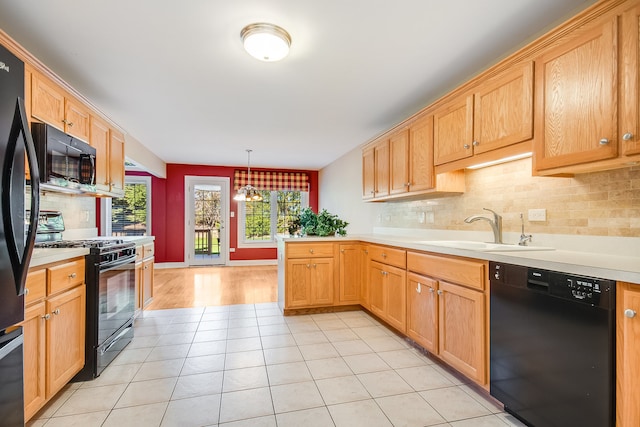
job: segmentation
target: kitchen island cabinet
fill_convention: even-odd
[[[333,243],[316,242],[304,244],[287,243],[285,251],[286,276],[284,310],[330,306],[334,305],[334,288],[337,281],[335,264],[337,257],[335,253],[337,246]]]
[[[39,410],[81,370],[85,361],[85,324],[86,318],[85,307],[86,303],[84,277],[84,257],[36,267],[30,270],[26,284],[28,290],[26,299],[25,320],[19,325],[23,327],[24,341],[24,387],[25,421],[29,420]]]

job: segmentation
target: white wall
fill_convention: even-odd
[[[319,209],[326,209],[331,213],[336,214],[342,219],[350,223],[347,229],[347,234],[356,234],[371,233],[376,225],[378,215],[380,211],[380,204],[374,203],[363,203],[362,198],[362,159],[361,148],[356,148],[345,155],[319,171]]]

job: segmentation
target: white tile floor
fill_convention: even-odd
[[[83,426],[151,427],[164,426],[218,426],[223,427],[322,426],[408,426],[501,427],[522,425],[424,355],[362,311],[287,317],[281,315],[275,303],[218,307],[147,311],[136,321],[135,339],[98,379],[90,382],[70,384],[29,423],[28,427]]]

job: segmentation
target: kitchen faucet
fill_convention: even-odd
[[[474,215],[469,217],[464,220],[465,223],[471,223],[479,220],[483,220],[489,222],[493,232],[494,236],[494,243],[498,244],[502,244],[502,217],[492,210],[487,208],[483,208],[483,209],[492,213],[494,217],[493,220],[489,218],[479,215]]]

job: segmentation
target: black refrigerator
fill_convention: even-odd
[[[0,45],[0,175],[1,179],[0,202],[0,393],[0,426],[24,426],[23,377],[23,343],[22,328],[11,327],[24,319],[24,287],[34,242],[39,206],[39,180],[35,152],[24,108],[24,63],[5,48]],[[27,187],[26,167],[30,173],[29,185]],[[30,209],[30,217],[26,218],[26,208]],[[28,160],[25,167],[25,154]]]

